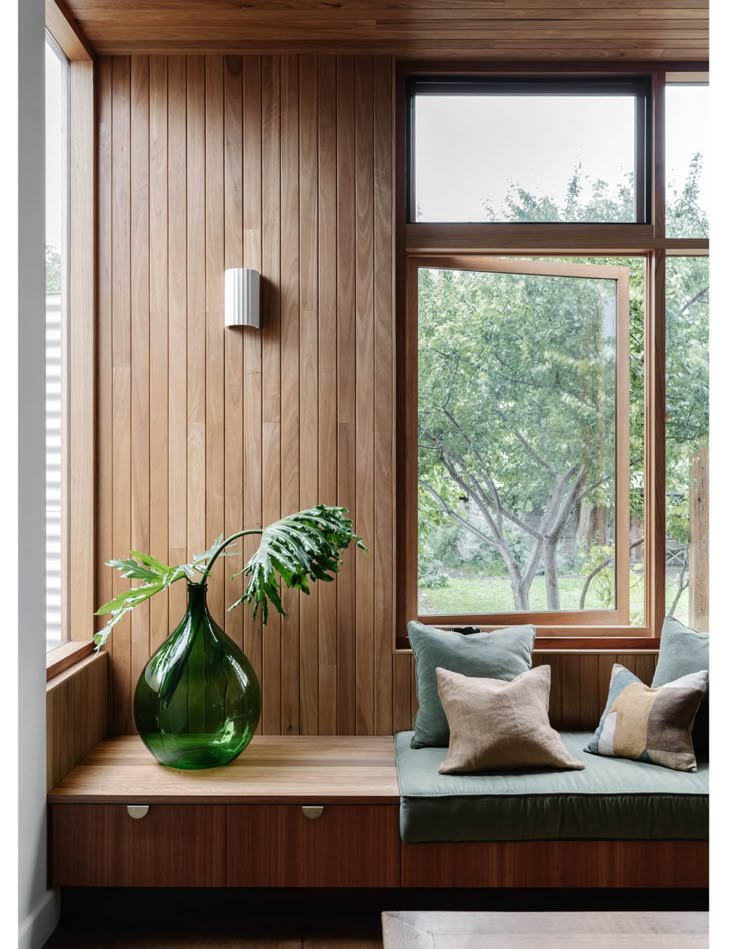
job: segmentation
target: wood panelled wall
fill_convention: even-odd
[[[108,666],[107,657],[104,653],[90,656],[48,681],[46,692],[46,719],[47,789],[54,787],[108,734]]]
[[[409,659],[394,659],[393,544],[393,62],[390,57],[290,56],[112,57],[98,60],[98,460],[97,564],[136,547],[177,563],[202,550],[221,533],[263,524],[319,501],[348,506],[369,553],[348,553],[339,582],[321,585],[308,597],[286,593],[287,619],[273,617],[264,631],[243,609],[225,613],[242,586],[226,581],[222,565],[210,581],[210,607],[253,662],[263,688],[262,730],[267,733],[389,733],[393,727],[394,676],[401,680],[409,709]],[[118,625],[110,641],[112,732],[132,732],[131,693],[143,665],[184,611],[185,588],[181,583]],[[262,273],[262,328],[255,331],[223,328],[224,269],[254,267]],[[101,565],[96,580],[98,603],[125,584]]]
[[[412,654],[394,652],[394,560],[393,63],[390,57],[279,56],[112,57],[98,60],[97,551],[96,601],[124,587],[103,561],[135,547],[177,563],[204,549],[218,534],[264,523],[320,501],[347,505],[370,550],[349,554],[337,583],[319,585],[309,597],[286,592],[287,619],[272,618],[265,631],[242,609],[226,613],[241,584],[226,581],[222,563],[210,582],[211,611],[252,660],[263,689],[262,731],[289,734],[383,734],[410,727],[415,698]],[[181,583],[120,623],[109,642],[111,733],[132,732],[131,694],[144,663],[183,614],[185,591]],[[535,655],[553,666],[552,720],[561,728],[596,724],[616,658],[647,679],[653,673],[653,655],[567,654]],[[233,266],[256,267],[262,274],[262,329],[226,330],[223,325],[224,269]]]

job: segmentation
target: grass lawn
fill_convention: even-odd
[[[450,578],[448,586],[436,589],[419,588],[419,612],[424,615],[441,614],[503,613],[513,611],[513,600],[509,580],[503,577],[461,576]],[[562,610],[578,610],[584,578],[571,576],[560,578],[560,600]],[[632,573],[630,599],[632,616],[641,616],[643,612],[644,583],[641,573]],[[546,601],[544,577],[535,577],[530,592],[530,610],[537,612],[546,610]],[[688,591],[684,590],[675,615],[686,623],[688,616]],[[597,597],[595,590],[591,587],[586,600],[586,608],[597,609],[606,607]],[[666,603],[671,602],[677,588],[676,578],[668,579]]]

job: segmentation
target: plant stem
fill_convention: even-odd
[[[263,533],[263,529],[247,529],[235,533],[223,541],[217,548],[204,569],[199,584],[203,585],[206,581],[213,567],[216,560],[223,551],[233,542],[239,538],[244,536]]]

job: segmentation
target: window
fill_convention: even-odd
[[[668,83],[666,93],[666,126],[667,234],[672,237],[687,238],[703,238],[708,236],[708,209],[709,205],[708,158],[709,88],[707,84],[680,81]]]
[[[571,614],[569,622],[607,622],[625,625],[642,612],[643,523],[639,514],[642,473],[642,325],[644,286],[642,261],[595,262],[457,258],[419,262],[409,278],[417,281],[418,395],[418,614],[429,620],[468,615],[484,622],[511,614]]]
[[[68,213],[69,167],[68,105],[69,99],[69,62],[52,38],[47,34],[45,52],[45,97],[46,279],[46,614],[47,650],[58,646],[66,636],[62,594],[62,552],[66,511],[63,496],[65,485],[62,478],[66,431],[64,420],[65,401],[63,396],[68,287]]]
[[[608,648],[630,648],[637,637],[656,637],[668,613],[705,632],[708,626],[708,239],[705,123],[707,74],[651,70],[642,78],[627,78],[613,68],[609,78],[523,77],[519,72],[485,77],[423,77],[417,64],[399,69],[399,148],[406,175],[398,179],[397,272],[404,317],[398,320],[397,361],[397,512],[397,643],[404,648],[406,621],[416,617],[439,627],[494,627],[533,622],[540,638],[570,637],[583,649],[594,636]]]
[[[648,82],[632,80],[525,80],[419,80],[408,84],[409,221],[422,222],[645,222],[648,216],[647,138]]]
[[[94,631],[95,496],[94,481],[95,395],[95,159],[94,64],[90,52],[53,3],[48,5],[45,56],[46,361],[46,613],[47,671],[89,649]],[[69,582],[69,550],[74,552],[73,584]]]
[[[674,257],[667,260],[666,305],[666,372],[667,394],[666,437],[666,607],[668,614],[701,631],[708,631],[709,603],[709,565],[708,552],[709,530],[709,476],[708,453],[709,419],[708,301],[709,285],[707,257]]]

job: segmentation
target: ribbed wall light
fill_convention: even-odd
[[[251,269],[230,268],[225,270],[225,327],[245,326],[259,328],[260,324],[260,275],[258,271]]]

